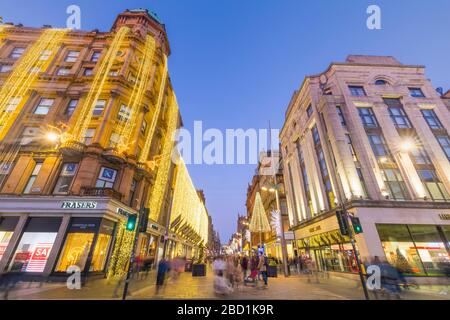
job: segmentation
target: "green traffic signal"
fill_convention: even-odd
[[[363,230],[360,221],[358,217],[351,217],[352,225],[353,225],[353,229],[355,233],[355,234],[359,234],[363,232]]]
[[[126,226],[126,230],[130,231],[134,231],[136,226],[137,219],[137,215],[133,214],[128,216],[128,220]]]

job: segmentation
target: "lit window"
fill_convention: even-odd
[[[95,51],[92,56],[91,58],[91,62],[98,62],[99,59],[101,55],[101,52],[99,51]]]
[[[66,109],[66,115],[67,115],[71,116],[74,112],[78,104],[78,100],[76,99],[71,99]]]
[[[23,132],[21,136],[21,140],[20,144],[22,145],[26,145],[34,141],[38,135],[39,131],[39,128],[37,127],[25,127]]]
[[[394,123],[395,127],[401,129],[408,128],[412,128],[412,126],[407,115],[402,107],[389,107],[388,110],[391,118]]]
[[[106,100],[97,100],[95,107],[94,105],[93,116],[101,116],[103,113],[104,109],[106,105]]]
[[[96,187],[99,188],[113,188],[114,183],[117,175],[117,170],[112,169],[104,167],[102,167],[100,171],[100,173],[96,183]]]
[[[7,105],[6,104],[5,112],[11,113],[14,112],[21,101],[23,99],[20,97],[12,97],[14,98],[10,98],[10,99]]]
[[[406,185],[403,179],[399,170],[397,169],[381,169],[382,176],[386,186],[388,187],[388,191],[391,198],[395,200],[408,200],[408,194]]]
[[[25,51],[25,48],[21,47],[16,47],[18,48],[14,48],[9,57],[9,58],[14,59],[18,59],[22,56]]]
[[[66,67],[62,67],[58,69],[57,74],[59,76],[66,76],[70,74],[71,68]]]
[[[309,105],[306,110],[308,118],[310,118],[312,116],[313,112],[312,105]]]
[[[409,88],[410,96],[416,98],[424,98],[425,96],[421,89],[419,88]]]
[[[336,106],[336,110],[341,124],[344,128],[346,125],[346,123],[345,118],[343,112],[340,106]]]
[[[385,159],[387,160],[391,158],[391,155],[389,149],[383,136],[379,134],[368,134],[368,138],[371,145],[371,147],[375,155],[380,161]]]
[[[436,138],[441,147],[449,160],[450,160],[450,139],[447,134],[442,136],[436,136]]]
[[[71,63],[76,62],[79,56],[80,52],[78,51],[71,50],[71,52],[70,50],[66,56],[65,61],[65,62],[69,62]]]
[[[44,50],[44,52],[43,50],[39,59],[42,61],[47,61],[50,57],[52,53],[52,51],[50,50]]]
[[[110,147],[114,147],[118,145],[120,139],[120,135],[117,133],[113,132],[110,137],[109,146]]]
[[[36,162],[35,166],[30,176],[23,192],[24,194],[28,194],[32,191],[32,187],[42,167],[42,162]]]
[[[418,170],[419,175],[424,184],[425,187],[430,198],[435,201],[443,201],[450,200],[450,197],[443,184],[438,177],[435,170]]]
[[[118,76],[119,73],[118,70],[112,70],[109,72],[109,76],[115,77]]]
[[[54,99],[52,99],[42,98],[39,103],[34,112],[34,114],[39,115],[47,115],[50,109],[53,105],[54,101]]]
[[[0,73],[7,73],[11,71],[12,69],[12,65],[1,65],[0,68]]]
[[[75,175],[78,165],[77,163],[65,163],[62,168],[57,182],[54,190],[54,194],[65,194],[69,192],[69,189]]]
[[[96,129],[94,128],[90,128],[86,130],[84,134],[83,139],[85,145],[90,145],[92,142],[95,135]]]
[[[443,129],[442,123],[441,123],[433,109],[422,109],[421,111],[424,118],[428,124],[431,129]]]
[[[359,86],[349,86],[349,89],[352,96],[366,96],[366,94],[364,88],[365,87]]]
[[[123,104],[122,104],[119,111],[117,118],[120,121],[129,121],[129,120],[131,116],[131,108]]]
[[[372,108],[358,108],[358,112],[364,127],[369,128],[374,128],[378,127],[378,123]]]
[[[147,125],[148,125],[146,121],[144,119],[141,126],[140,134],[141,133],[143,135],[145,135],[147,129]]]

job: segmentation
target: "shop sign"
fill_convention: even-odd
[[[321,226],[319,225],[314,227],[313,227],[309,229],[310,234],[311,233],[315,233],[313,232],[319,231],[321,230]]]
[[[61,208],[64,209],[96,209],[97,207],[97,202],[91,201],[63,201],[61,205]]]
[[[450,214],[439,214],[440,219],[443,220],[450,220]]]

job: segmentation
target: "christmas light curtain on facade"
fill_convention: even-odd
[[[260,194],[258,191],[255,198],[255,202],[253,210],[249,228],[251,232],[257,232],[261,233],[266,232],[270,232],[271,228],[267,217],[265,211],[261,198]]]

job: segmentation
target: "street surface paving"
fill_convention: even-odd
[[[130,284],[130,294],[126,299],[233,299],[264,300],[268,299],[285,300],[363,300],[364,296],[360,285],[355,281],[339,277],[320,278],[318,284],[313,279],[310,283],[307,276],[292,276],[286,279],[282,274],[275,278],[269,278],[269,286],[265,289],[261,283],[256,287],[252,286],[241,286],[235,289],[231,295],[216,295],[213,286],[214,277],[212,271],[208,270],[206,277],[194,277],[189,273],[182,273],[178,279],[168,279],[163,287],[157,293],[155,284],[156,276],[154,272],[150,272],[147,278],[143,277],[139,280],[133,280]],[[0,299],[68,299],[72,300],[95,299],[121,299],[123,290],[123,282],[119,287],[116,281],[109,281],[105,279],[91,279],[79,290],[69,290],[64,283],[46,283],[42,284],[34,283],[20,283],[5,296],[5,292],[0,292]],[[422,285],[419,289],[411,289],[403,292],[401,298],[413,300],[421,299],[426,300],[450,300],[449,288],[444,286],[431,288]]]

